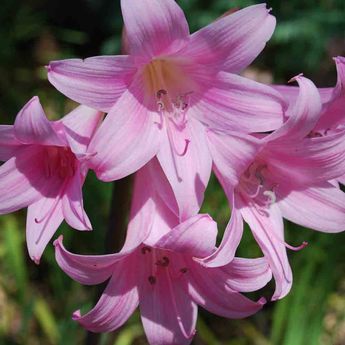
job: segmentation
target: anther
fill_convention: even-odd
[[[156,265],[166,267],[169,265],[170,261],[168,257],[164,256],[162,259],[157,261],[156,264]]]
[[[151,275],[151,276],[148,277],[148,280],[151,285],[154,285],[156,282],[156,278],[155,277]]]
[[[143,247],[141,250],[142,255],[143,254],[150,253],[151,252],[151,248],[147,247]]]
[[[168,92],[166,90],[162,89],[161,89],[157,91],[157,98],[159,99],[163,96],[168,94]]]

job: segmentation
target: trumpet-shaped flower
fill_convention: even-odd
[[[81,230],[91,230],[91,224],[83,208],[82,193],[81,189],[87,172],[85,161],[88,157],[86,151],[90,139],[101,120],[102,113],[81,105],[61,120],[53,122],[48,120],[37,97],[33,97],[22,109],[17,116],[14,125],[0,125],[0,160],[6,161],[0,168],[0,214],[4,214],[28,207],[26,233],[27,245],[30,256],[37,264],[47,244],[64,218],[71,227]]]
[[[337,82],[334,88],[320,88],[318,89],[320,93],[322,102],[322,112],[320,117],[314,128],[310,131],[309,136],[315,137],[322,137],[334,134],[335,133],[344,131],[345,125],[345,57],[334,57],[337,73]],[[282,86],[273,86],[283,94],[287,96],[287,100],[290,106],[296,101],[298,94],[298,88],[291,86]],[[343,175],[335,179],[340,183],[345,184],[345,171],[343,171]]]
[[[109,113],[90,145],[90,164],[101,180],[108,181],[121,178],[137,170],[156,155],[174,190],[179,205],[181,220],[197,213],[211,172],[212,162],[205,137],[205,127],[237,130],[243,132],[269,131],[281,125],[284,102],[279,93],[268,87],[234,74],[248,66],[262,50],[272,34],[275,26],[275,18],[270,15],[264,4],[249,7],[222,18],[191,35],[184,14],[174,0],[122,0],[121,4],[126,32],[126,45],[129,55],[92,57],[85,60],[75,59],[51,62],[48,67],[48,78],[57,89],[75,101]]]
[[[102,332],[115,330],[125,322],[139,305],[143,325],[150,344],[161,345],[175,344],[181,345],[190,343],[195,332],[197,304],[214,313],[225,317],[236,318],[246,317],[260,310],[265,302],[264,298],[254,302],[243,296],[237,291],[252,291],[263,287],[271,278],[271,272],[264,258],[252,259],[235,258],[231,263],[221,268],[206,268],[195,260],[208,255],[214,251],[217,232],[216,223],[207,215],[196,215],[180,224],[177,216],[162,203],[149,182],[151,176],[145,166],[137,175],[131,216],[125,245],[120,253],[101,256],[81,255],[72,254],[64,248],[61,237],[55,242],[56,258],[59,265],[69,276],[81,283],[89,285],[98,284],[110,278],[109,282],[99,301],[93,309],[84,315],[77,310],[72,317],[91,332]]]
[[[321,101],[317,89],[309,80],[300,76],[296,78],[300,85],[300,90],[296,102],[290,112],[288,119],[281,128],[260,140],[250,136],[246,137],[235,135],[231,136],[210,132],[208,134],[210,149],[213,155],[216,173],[225,190],[232,207],[232,214],[222,242],[217,251],[203,261],[208,267],[221,266],[231,261],[242,235],[243,227],[243,219],[248,223],[256,239],[269,263],[276,281],[276,289],[273,299],[283,298],[289,291],[292,283],[292,274],[286,252],[286,247],[295,250],[303,248],[306,243],[296,248],[285,243],[284,238],[283,217],[298,224],[323,232],[339,232],[345,230],[345,194],[327,181],[341,175],[345,168],[345,149],[344,134],[340,132],[326,137],[318,138],[307,137],[319,120],[321,113]]]

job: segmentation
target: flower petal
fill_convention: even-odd
[[[127,37],[127,44],[130,54],[147,60],[159,55],[172,53],[181,49],[186,44],[189,37],[189,30],[187,22],[183,12],[174,0],[167,0],[163,1],[159,0],[121,0],[121,6]]]
[[[91,141],[88,151],[91,155],[89,162],[92,169],[94,169],[99,179],[106,181],[116,180],[124,177],[136,171],[154,157],[159,148],[161,132],[155,122],[158,115],[149,111],[142,103],[144,91],[142,81],[138,79],[123,95],[114,108],[110,111]]]
[[[149,172],[148,165],[146,165],[136,173],[134,183],[133,193],[130,214],[130,218],[128,226],[126,240],[121,252],[126,251],[131,251],[136,248],[146,240],[153,230],[153,225],[157,214],[156,205],[153,199],[154,192],[153,183]]]
[[[61,205],[61,200],[57,197],[43,198],[28,206],[26,229],[26,241],[29,254],[31,259],[37,264],[39,264],[42,255],[47,245],[57,230],[64,218]]]
[[[80,169],[77,169],[74,175],[70,180],[68,185],[62,198],[62,209],[64,217],[66,221],[72,228],[80,230],[93,230],[89,219],[84,209],[83,203],[82,186],[84,182],[85,177],[81,173]]]
[[[66,96],[77,102],[101,111],[108,112],[126,90],[130,83],[136,71],[136,68],[133,63],[131,58],[127,56],[100,56],[84,59],[72,59],[57,61],[52,61],[47,68],[48,70],[48,79],[53,86]]]
[[[191,57],[198,63],[202,64],[210,68],[214,67],[218,70],[222,70],[234,73],[238,73],[250,64],[261,52],[272,35],[275,28],[276,22],[275,18],[269,14],[265,4],[250,6],[218,20],[203,28],[192,35],[190,42],[181,54]]]
[[[48,120],[37,96],[35,96],[24,106],[18,114],[15,121],[14,126],[14,132],[16,137],[21,143],[28,144],[55,145],[58,146],[64,146],[63,142],[56,134],[49,120]]]
[[[204,198],[204,193],[210,177],[212,166],[212,161],[209,152],[205,135],[205,129],[196,119],[190,119],[185,130],[180,133],[178,130],[174,130],[176,137],[171,139],[168,135],[162,140],[160,149],[157,155],[157,157],[171,185],[177,200],[179,207],[180,218],[182,221],[198,213]],[[182,156],[177,153],[183,152],[185,145],[187,145],[187,152]],[[174,148],[175,144],[180,144],[179,147]],[[185,141],[190,140],[189,144]]]
[[[100,299],[94,308],[82,317],[79,310],[73,313],[73,319],[78,322],[84,327],[90,331],[95,332],[108,332],[113,331],[124,324],[132,314],[138,305],[138,292],[135,283],[135,271],[133,267],[129,268],[129,262],[117,264],[110,281],[107,286]]]
[[[257,302],[254,302],[242,295],[238,292],[233,290],[227,285],[227,280],[232,278],[226,275],[218,268],[205,268],[196,263],[190,263],[188,272],[189,288],[189,294],[196,303],[212,313],[225,317],[232,318],[242,318],[247,317],[255,313],[261,309],[265,303],[265,299],[261,299]]]
[[[174,251],[179,253],[188,254],[195,257],[204,257],[210,254],[214,249],[216,244],[217,230],[217,223],[208,215],[204,214],[200,214],[190,218],[177,226],[164,236],[157,242],[156,247]]]
[[[55,257],[58,264],[65,273],[73,279],[85,285],[94,285],[102,283],[112,275],[114,270],[115,264],[124,259],[130,254],[128,253],[120,254],[120,253],[104,255],[82,255],[74,254],[66,250],[62,242],[62,235],[54,242],[55,250]]]
[[[278,129],[270,135],[265,138],[265,141],[288,141],[290,142],[304,138],[313,130],[321,115],[321,100],[320,95],[316,87],[309,79],[305,78],[300,75],[292,79],[297,81],[300,89],[298,97],[293,107],[289,110],[290,116],[283,126]]]
[[[329,233],[344,231],[345,229],[345,195],[339,188],[335,187],[329,183],[325,183],[300,190],[284,190],[282,187],[277,189],[278,204],[283,216],[293,222],[312,229]]]
[[[237,206],[235,202],[232,202],[232,212],[230,220],[225,230],[222,241],[218,248],[210,255],[202,260],[198,260],[204,265],[208,267],[214,267],[223,266],[229,263],[234,259],[235,253],[242,237],[243,233],[243,222],[242,217],[240,211],[236,208]]]
[[[9,160],[0,167],[0,214],[4,214],[13,212],[25,207],[35,202],[44,197],[55,197],[61,185],[61,181],[53,176],[49,178],[44,173],[43,163],[41,158],[42,154],[41,150],[34,146],[19,149],[14,157]]]
[[[17,149],[21,146],[21,144],[16,138],[14,133],[14,129],[12,125],[0,125],[0,161],[6,161],[12,157],[15,153]]]
[[[324,105],[323,113],[316,127],[316,130],[326,130],[330,128],[334,128],[339,125],[345,125],[344,107],[345,109],[345,57],[338,57],[334,59],[336,64],[337,72],[337,83],[335,88],[331,89],[332,91],[331,97],[327,101],[327,103],[323,101]],[[326,89],[319,89],[320,92]]]
[[[282,96],[278,92],[266,85],[261,84],[243,77],[231,73],[220,72],[216,76],[212,76],[213,79],[199,75],[194,77],[200,85],[206,85],[210,86],[199,95],[194,95],[196,101],[190,109],[194,117],[206,124],[209,128],[221,131],[238,131],[242,133],[261,132],[271,131],[281,126],[283,119],[284,111],[287,105]]]
[[[262,143],[257,139],[252,136],[240,135],[234,132],[230,132],[226,134],[208,131],[207,136],[209,147],[213,161],[217,177],[220,181],[226,194],[230,196],[232,191],[237,185],[241,176],[255,159],[256,156],[262,147]]]
[[[60,121],[63,127],[64,133],[73,153],[77,155],[81,155],[86,152],[86,151],[91,139],[100,123],[103,117],[103,113],[100,112],[88,107],[84,106],[79,106],[65,116]]]
[[[322,137],[307,138],[301,141],[293,143],[287,140],[281,143],[272,145],[266,145],[268,150],[264,153],[270,164],[270,169],[275,176],[276,182],[283,184],[287,181],[294,184],[295,187],[304,187],[327,181],[338,177],[344,174],[345,168],[345,131],[342,131]]]
[[[292,274],[288,259],[284,242],[284,230],[283,219],[277,204],[270,205],[269,209],[260,211],[255,206],[251,207],[243,203],[241,210],[242,215],[244,219],[249,225],[256,240],[270,265],[276,284],[276,288],[272,300],[280,299],[287,295],[291,288],[292,284]]]
[[[236,291],[246,292],[250,292],[258,290],[262,288],[270,281],[272,277],[272,273],[269,266],[268,261],[264,258],[248,259],[235,257],[230,264],[219,268],[226,273],[230,278],[227,283],[230,287]]]
[[[187,282],[183,279],[173,280],[173,278],[168,270],[164,270],[156,279],[152,285],[147,278],[151,274],[149,270],[142,275],[144,279],[139,291],[141,317],[146,335],[150,344],[173,344],[186,345],[190,343],[195,332],[195,327],[197,316],[197,306],[190,298],[187,291]],[[146,268],[150,270],[151,266]]]

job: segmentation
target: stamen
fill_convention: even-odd
[[[151,285],[154,285],[156,282],[156,277],[155,277],[151,275],[151,276],[148,277],[148,280]]]
[[[151,248],[147,247],[143,247],[141,250],[141,252],[142,254],[151,253]]]
[[[162,259],[157,261],[156,264],[157,265],[161,266],[166,267],[169,265],[170,261],[168,257],[164,256]]]
[[[178,150],[175,143],[171,130],[170,126],[168,124],[167,129],[167,130],[169,141],[170,143],[174,153],[178,156],[183,157],[187,153],[190,141],[189,139],[184,139],[185,141],[185,146],[183,151],[181,152],[183,153],[178,152]]]
[[[171,278],[168,270],[167,273],[166,271],[169,289],[169,290],[172,301],[173,306],[176,316],[179,327],[183,335],[186,339],[190,339],[195,335],[196,331],[195,329],[191,330],[191,331],[189,334],[185,329],[182,319],[179,313],[178,308],[175,297],[174,291],[172,285]]]
[[[303,249],[307,246],[308,246],[309,243],[305,241],[303,241],[303,243],[299,246],[295,246],[289,245],[289,244],[285,242],[285,246],[289,249],[295,251],[299,251]]]
[[[249,197],[253,199],[257,197],[258,196],[260,192],[263,187],[263,185],[259,184],[257,187],[256,191],[252,194],[248,193],[247,194]]]
[[[167,91],[163,89],[161,89],[157,91],[157,98],[160,99],[162,99],[160,98],[164,95],[167,95]]]
[[[269,206],[275,203],[277,198],[276,199],[276,195],[273,190],[268,190],[270,191],[265,191],[264,190],[263,195],[268,197],[268,200],[266,202],[267,204],[265,205]]]

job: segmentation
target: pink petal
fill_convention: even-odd
[[[100,299],[94,308],[85,315],[81,316],[79,311],[74,312],[73,319],[78,322],[84,327],[90,331],[95,332],[108,332],[113,331],[124,324],[132,314],[138,305],[138,295],[137,288],[135,284],[135,271],[131,269],[128,270],[128,265],[124,263],[121,263],[116,266],[111,279],[108,284]]]
[[[207,142],[205,136],[205,128],[199,122],[194,119],[190,119],[184,131],[180,132],[177,130],[173,129],[175,137],[172,144],[167,135],[162,141],[160,149],[157,155],[157,157],[171,185],[177,200],[179,207],[179,213],[182,221],[198,213],[204,198],[204,193],[210,177],[212,166],[212,161],[208,149]],[[176,153],[172,145],[181,144],[175,149],[182,153],[186,145],[186,140],[190,140],[186,153],[182,156]]]
[[[66,138],[72,150],[76,155],[85,153],[92,137],[93,136],[103,117],[103,113],[100,112],[88,107],[84,106],[79,106],[62,118],[61,122]]]
[[[88,151],[91,155],[90,160],[90,165],[95,171],[99,179],[106,181],[116,180],[124,177],[136,171],[154,157],[159,148],[161,133],[156,122],[159,115],[149,111],[142,103],[144,91],[142,81],[138,78],[134,84],[128,89],[117,103],[116,107],[111,110],[93,138],[90,144]]]
[[[296,102],[300,91],[299,87],[295,86],[277,85],[269,85],[272,87],[276,90],[280,92],[288,102],[290,108],[291,107],[292,108]],[[333,88],[318,88],[319,93],[323,104],[327,102],[331,99],[333,91]]]
[[[345,230],[345,194],[339,189],[328,183],[325,183],[300,190],[285,190],[282,188],[277,188],[278,204],[283,216],[293,222],[312,229],[325,232],[339,232]]]
[[[212,79],[198,76],[198,83],[202,85],[209,85],[209,87],[200,94],[197,101],[190,110],[194,116],[212,129],[216,129],[222,131],[234,130],[242,133],[259,132],[263,132],[273,130],[281,126],[286,105],[285,101],[281,95],[276,91],[268,86],[256,82],[230,73],[220,72],[216,76],[212,76]]]
[[[74,254],[66,250],[62,242],[62,235],[54,242],[55,250],[55,257],[58,264],[63,271],[73,279],[85,285],[94,285],[102,283],[110,277],[113,273],[115,268],[119,268],[118,262],[125,259],[130,253],[119,254],[97,255],[80,255]]]
[[[258,290],[262,288],[270,281],[272,277],[272,273],[269,266],[268,261],[264,258],[251,259],[239,258],[235,257],[230,264],[220,268],[224,272],[231,277],[227,282],[228,286],[236,291],[249,292]]]
[[[121,0],[121,6],[127,37],[127,43],[130,54],[142,59],[150,59],[159,55],[172,53],[181,49],[188,42],[189,30],[187,22],[183,12],[174,0],[139,0]]]
[[[123,248],[120,252],[126,251],[130,251],[136,248],[146,240],[153,230],[153,225],[157,214],[156,205],[153,199],[154,191],[153,182],[148,171],[147,165],[146,165],[136,173],[134,183],[133,193],[131,207],[129,224],[128,225],[126,240]]]
[[[47,118],[37,96],[35,96],[24,106],[18,114],[15,121],[14,126],[14,132],[16,137],[21,143],[28,144],[55,145],[58,146],[64,146],[63,142],[56,134],[51,124]]]
[[[316,129],[326,130],[330,128],[334,128],[339,125],[345,125],[344,107],[345,109],[345,57],[338,57],[334,59],[336,64],[337,72],[337,83],[335,88],[331,89],[332,93],[328,100],[327,99],[328,103],[325,102],[322,116],[316,127]],[[319,91],[323,91],[325,89],[319,89]]]
[[[28,251],[31,259],[37,264],[39,264],[42,255],[47,245],[64,219],[61,206],[61,200],[58,197],[44,198],[28,206],[26,229],[26,239]]]
[[[291,288],[292,284],[292,274],[288,259],[284,242],[284,230],[283,219],[277,204],[272,204],[269,209],[261,211],[262,213],[254,206],[251,207],[244,204],[241,208],[241,212],[244,219],[249,225],[256,240],[264,254],[269,264],[276,282],[276,288],[272,300],[280,299],[287,295]]]
[[[287,140],[282,143],[266,146],[269,151],[265,151],[266,157],[269,157],[270,169],[275,176],[277,183],[283,184],[287,181],[296,187],[298,186],[303,187],[307,185],[311,185],[337,178],[343,174],[345,170],[345,131],[321,137],[307,138],[292,145],[292,142]]]
[[[222,241],[217,250],[207,257],[199,261],[204,265],[208,267],[214,267],[223,266],[229,263],[233,260],[234,256],[243,234],[243,222],[242,217],[240,211],[236,208],[237,206],[235,202],[232,202],[232,212],[230,220],[225,230]]]
[[[66,221],[69,225],[75,229],[82,230],[93,230],[89,219],[84,209],[82,191],[82,186],[84,182],[85,177],[81,175],[79,168],[70,180],[67,187],[62,199],[62,209],[64,217]]]
[[[177,226],[164,236],[157,242],[156,247],[174,251],[179,253],[188,254],[195,257],[204,257],[210,254],[214,249],[216,244],[217,230],[217,225],[209,215],[200,214],[190,218]]]
[[[240,177],[254,160],[259,151],[262,147],[262,143],[257,139],[248,135],[240,135],[235,132],[229,132],[227,135],[211,131],[207,131],[207,136],[210,150],[216,172],[217,177],[220,181],[227,195],[231,195],[231,191],[236,187],[239,182]]]
[[[13,126],[9,125],[0,125],[0,161],[6,161],[11,158],[15,154],[16,150],[20,147],[21,143],[17,140],[14,134],[14,130]]]
[[[43,197],[56,197],[58,188],[62,185],[58,178],[53,177],[49,178],[44,174],[43,163],[41,160],[42,151],[34,146],[29,146],[26,148],[22,148],[15,154],[17,155],[9,160],[0,167],[0,214],[10,213],[25,207],[37,201]]]
[[[298,76],[294,78],[299,84],[300,91],[295,104],[289,111],[290,115],[288,119],[283,126],[278,129],[270,135],[266,137],[266,141],[281,141],[285,140],[290,142],[304,138],[313,130],[321,115],[321,100],[319,92],[313,83],[308,79],[301,76]]]
[[[192,35],[188,45],[180,54],[193,58],[195,62],[207,66],[207,68],[213,68],[234,73],[238,73],[250,64],[261,52],[272,35],[275,28],[276,22],[275,18],[269,14],[265,4],[260,4],[245,8],[230,15],[224,17],[203,28]]]
[[[127,56],[101,56],[88,58],[84,60],[78,59],[72,59],[50,62],[48,69],[48,78],[52,85],[56,87],[63,94],[77,102],[105,112],[108,112],[126,90],[134,75],[136,70],[131,58]]]
[[[187,282],[183,279],[174,279],[169,270],[164,270],[156,279],[155,283],[151,284],[147,278],[150,274],[151,267],[147,267],[148,271],[143,273],[143,281],[139,291],[141,317],[146,335],[150,344],[174,344],[179,345],[190,344],[195,331],[195,327],[197,316],[197,305],[192,301],[187,292]]]
[[[152,181],[155,192],[170,210],[172,212],[178,217],[179,213],[179,208],[172,188],[157,158],[155,157],[142,169],[147,169],[147,174],[146,179]]]
[[[162,237],[170,233],[173,228],[179,223],[179,218],[171,210],[159,197],[155,196],[154,198],[155,210],[154,214],[150,217],[153,217],[153,222],[151,227],[149,236],[145,239],[144,243],[149,246],[155,247]]]
[[[189,294],[196,303],[212,313],[225,317],[237,319],[247,317],[255,313],[261,309],[265,302],[264,298],[255,303],[238,292],[231,289],[227,284],[227,280],[232,277],[225,274],[218,268],[206,268],[194,263],[193,266],[189,265],[188,278],[190,283],[189,286]]]

